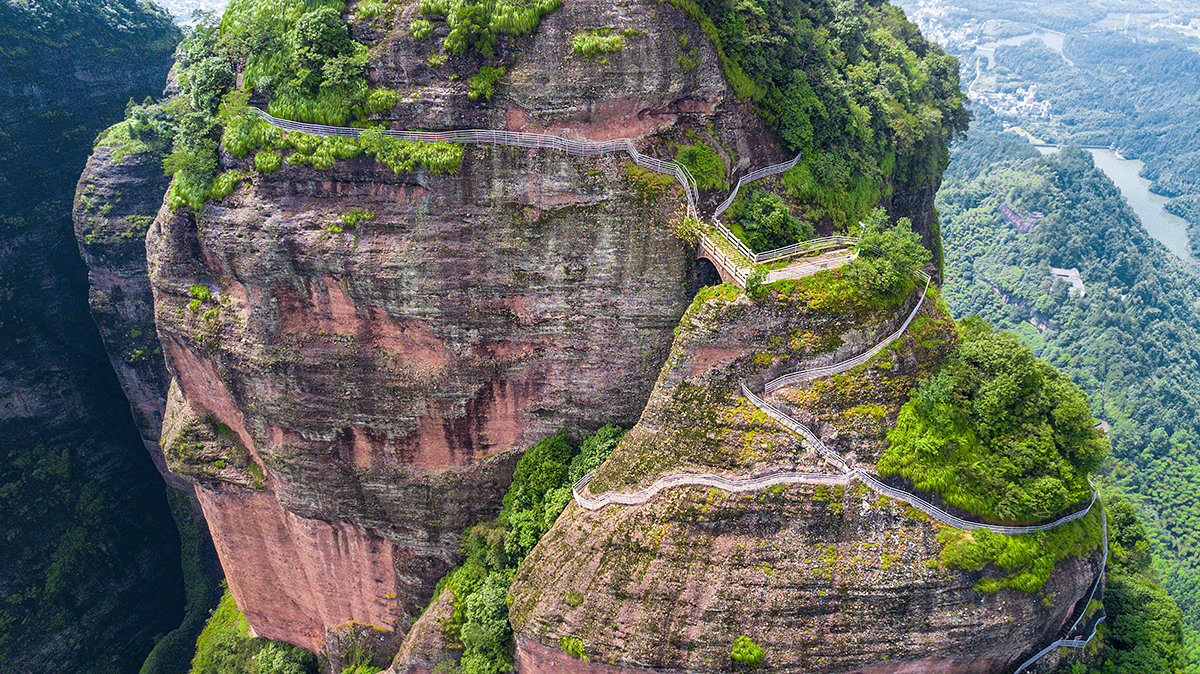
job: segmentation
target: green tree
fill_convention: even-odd
[[[315,90],[322,82],[325,75],[324,69],[327,62],[340,57],[349,57],[355,54],[355,43],[351,38],[338,10],[331,7],[323,7],[299,17],[290,35],[290,43],[296,67],[297,78],[308,90]],[[336,67],[333,72],[340,72],[342,67]]]
[[[959,346],[939,366],[937,374],[924,382],[902,408],[895,428],[887,434],[889,446],[878,463],[882,475],[899,475],[912,480],[917,489],[939,492],[949,504],[986,516],[1021,521],[1043,519],[1087,498],[1091,492],[1085,476],[1097,468],[1108,452],[1108,439],[1094,427],[1085,396],[1068,378],[1049,365],[1037,359],[1009,333],[992,333],[981,320],[964,322]]]
[[[211,56],[200,61],[188,70],[188,88],[189,98],[194,110],[211,115],[216,114],[222,98],[234,85],[234,76],[228,60],[217,56]]]
[[[813,229],[811,224],[794,218],[789,207],[777,194],[764,190],[755,190],[736,210],[735,216],[738,224],[744,232],[748,245],[758,253],[786,246],[812,237]]]
[[[854,282],[861,291],[875,298],[888,299],[904,296],[910,292],[914,283],[914,272],[923,268],[932,257],[922,244],[919,235],[912,231],[911,222],[905,217],[890,225],[882,208],[877,208],[864,223],[865,229],[859,244],[860,256],[847,268],[846,276]]]
[[[512,633],[509,625],[506,598],[511,579],[508,573],[494,573],[488,575],[479,588],[465,600],[466,621],[461,630],[461,640],[464,646],[462,665],[463,674],[492,674],[511,668],[511,658],[509,646]]]

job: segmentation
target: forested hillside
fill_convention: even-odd
[[[1019,97],[1027,95],[1050,104],[1048,116],[1022,116],[1008,119],[1043,141],[1113,146],[1125,157],[1145,161],[1143,176],[1152,181],[1152,191],[1173,198],[1166,209],[1189,220],[1192,250],[1200,255],[1200,105],[1200,38],[1191,27],[1200,17],[1200,8],[1193,5],[1152,0],[1131,4],[1116,0],[1101,0],[1084,4],[1067,0],[1008,0],[999,4],[977,0],[952,3],[932,0],[920,4],[901,2],[924,30],[964,62],[964,79],[977,91]],[[1035,39],[1001,41],[1033,33]],[[986,58],[991,53],[981,45],[994,45],[994,59]]]
[[[0,672],[136,672],[157,638],[179,624],[183,602],[179,565],[179,544],[160,478],[151,465],[88,311],[85,274],[70,219],[75,185],[97,132],[120,117],[131,95],[139,99],[160,90],[179,32],[159,10],[132,1],[12,2],[0,2],[0,326],[4,335],[0,366],[0,599]]]
[[[1073,147],[1042,158],[1017,135],[1004,132],[999,119],[986,110],[978,111],[970,139],[956,150],[938,201],[946,244],[946,300],[957,316],[977,313],[998,326],[1015,331],[1038,355],[1068,374],[1088,393],[1094,415],[1110,424],[1113,455],[1108,478],[1150,517],[1148,533],[1161,560],[1156,569],[1183,611],[1186,624],[1193,629],[1200,623],[1200,533],[1195,524],[1200,513],[1200,389],[1200,295],[1197,275],[1149,237],[1110,180],[1094,166],[1090,154]],[[1106,602],[1110,617],[1108,631],[1112,665],[1103,671],[1138,672],[1169,671],[1179,638],[1171,618],[1172,604],[1144,573],[1149,567],[1143,552],[1140,559],[1112,568]],[[1046,217],[1022,235],[998,211],[1004,202],[1024,212],[1041,210]],[[1050,275],[1050,268],[1077,268],[1085,286],[1083,295]]]

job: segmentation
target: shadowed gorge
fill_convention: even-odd
[[[122,118],[127,100],[159,93],[179,32],[163,13],[133,3],[0,3],[0,288],[0,323],[5,336],[0,365],[0,529],[5,541],[0,559],[4,571],[0,586],[0,670],[15,672],[136,672],[157,638],[179,625],[183,603],[179,566],[179,545],[160,479],[154,472],[87,308],[86,272],[79,258],[70,216],[75,184],[98,131]]]

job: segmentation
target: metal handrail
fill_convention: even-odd
[[[792,160],[760,169],[754,171],[739,179],[730,195],[715,209],[713,216],[714,220],[729,207],[736,198],[739,190],[743,185],[766,177],[772,175],[783,172],[794,167],[801,158],[802,154],[798,153]]]
[[[576,156],[590,156],[625,151],[637,165],[656,172],[674,176],[683,188],[687,201],[689,215],[698,219],[698,193],[695,181],[688,169],[678,162],[661,160],[641,154],[629,138],[624,138],[598,142],[572,140],[554,135],[482,129],[470,129],[433,132],[383,129],[382,133],[386,136],[409,142],[471,144],[487,143],[528,148],[556,149]],[[318,136],[359,137],[366,129],[299,122],[277,118],[258,108],[250,107],[251,111],[266,123],[278,128]]]
[[[931,282],[931,277],[923,271],[918,271],[917,275],[925,280],[925,287],[917,304],[900,327],[871,349],[857,356],[841,362],[826,366],[805,369],[784,375],[765,384],[764,391],[769,394],[784,386],[811,379],[829,376],[847,371],[865,363],[885,348],[893,341],[902,335],[920,310],[927,296],[928,288]]]

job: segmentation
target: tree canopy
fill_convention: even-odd
[[[937,492],[951,505],[985,516],[1012,521],[1030,521],[1049,518],[1088,498],[1090,491],[1086,476],[1101,464],[1109,449],[1107,438],[1094,427],[1085,396],[1073,382],[1047,363],[1039,360],[1010,333],[996,333],[979,318],[966,319],[960,329],[961,343],[902,408],[895,428],[887,434],[889,446],[879,461],[879,473],[909,478],[917,489]]]
[[[885,300],[900,297],[911,291],[916,277],[914,273],[930,261],[931,253],[922,245],[920,236],[913,232],[911,223],[906,217],[889,224],[886,214],[882,208],[876,208],[864,222],[865,230],[859,244],[860,256],[847,268],[846,276],[856,284],[859,290],[873,299]]]

